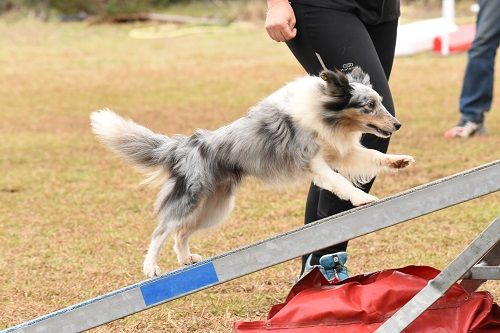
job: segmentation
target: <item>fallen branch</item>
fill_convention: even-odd
[[[110,21],[116,23],[120,23],[153,21],[165,23],[185,24],[204,25],[227,25],[229,21],[218,18],[204,17],[198,17],[177,15],[157,13],[136,13],[134,14],[120,14],[113,17],[108,20],[104,19],[103,21]]]

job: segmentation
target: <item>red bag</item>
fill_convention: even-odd
[[[246,322],[235,322],[234,333],[260,333],[264,332],[281,333],[364,333],[373,332],[386,320],[423,288],[440,272],[436,269],[423,266],[409,266],[404,268],[383,271],[365,275],[356,276],[335,284],[330,284],[323,276],[320,271],[316,269],[299,281],[291,290],[285,302],[272,307],[266,321]],[[404,332],[409,333],[500,333],[500,308],[493,301],[492,295],[487,292],[478,292],[468,293],[460,285],[454,284],[449,291],[410,325]]]

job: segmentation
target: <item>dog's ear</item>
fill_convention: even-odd
[[[355,66],[352,71],[346,75],[350,83],[351,82],[355,82],[360,83],[367,86],[372,87],[369,75],[362,70],[359,66]]]
[[[349,94],[351,89],[349,85],[349,81],[345,74],[335,68],[335,71],[328,70],[324,70],[320,73],[320,77],[327,83],[327,88],[329,92],[335,92],[335,95],[344,94]]]
[[[325,70],[320,73],[320,76],[326,83],[325,95],[321,98],[327,110],[339,111],[345,108],[348,104],[350,100],[352,88],[350,86],[348,79],[345,74],[338,70],[333,71],[329,70]]]

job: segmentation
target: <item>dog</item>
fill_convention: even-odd
[[[161,248],[168,234],[172,233],[175,241],[174,248],[179,263],[187,265],[203,260],[199,255],[190,252],[188,238],[196,231],[217,225],[225,220],[233,208],[236,189],[245,176],[254,176],[268,183],[285,184],[308,177],[318,186],[334,193],[341,199],[350,200],[355,207],[370,203],[378,199],[356,187],[369,181],[382,171],[404,168],[415,161],[412,156],[385,154],[362,146],[360,142],[362,133],[369,133],[385,139],[401,127],[400,122],[386,110],[379,95],[371,86],[369,75],[357,67],[347,74],[338,71],[324,70],[317,76],[306,76],[289,83],[252,107],[247,115],[226,126],[213,131],[199,129],[190,136],[176,135],[170,137],[156,133],[130,120],[126,120],[107,109],[91,113],[91,124],[93,131],[106,146],[139,169],[150,174],[148,181],[162,181],[162,186],[155,204],[155,211],[159,222],[153,233],[143,266],[143,273],[149,277],[160,276],[160,269],[156,262]]]

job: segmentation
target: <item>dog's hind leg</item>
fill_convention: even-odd
[[[185,224],[176,230],[174,237],[174,250],[177,256],[178,262],[184,265],[189,265],[198,262],[202,260],[202,256],[190,252],[188,241],[189,237],[198,229],[194,222],[189,224]]]
[[[150,277],[160,274],[160,270],[157,264],[157,260],[162,246],[166,238],[171,232],[176,235],[178,231],[184,229],[189,230],[192,228],[196,229],[196,225],[193,225],[193,221],[196,221],[202,202],[200,199],[200,186],[187,186],[185,177],[172,177],[167,182],[160,192],[155,205],[156,211],[159,219],[159,223],[153,234],[151,242],[144,262],[143,269],[145,274]]]
[[[176,254],[178,262],[184,265],[189,265],[201,261],[202,259],[200,255],[191,253],[189,248],[188,241],[189,237],[199,228],[198,223],[198,217],[199,213],[203,206],[203,200],[201,200],[196,209],[187,216],[182,219],[182,223],[179,223],[176,227],[174,231],[174,244],[173,249]]]
[[[175,242],[174,249],[180,263],[187,265],[201,261],[202,257],[197,254],[190,253],[188,242],[188,238],[197,230],[213,227],[223,222],[227,217],[233,208],[234,204],[234,199],[232,186],[226,185],[219,185],[210,196],[207,197],[199,207],[200,209],[193,217],[197,218],[190,221],[191,223],[181,225],[176,231],[174,236]]]
[[[146,276],[150,277],[159,276],[161,272],[159,266],[157,265],[157,261],[161,248],[172,228],[173,224],[163,218],[153,232],[152,239],[149,246],[143,265],[143,271]]]

